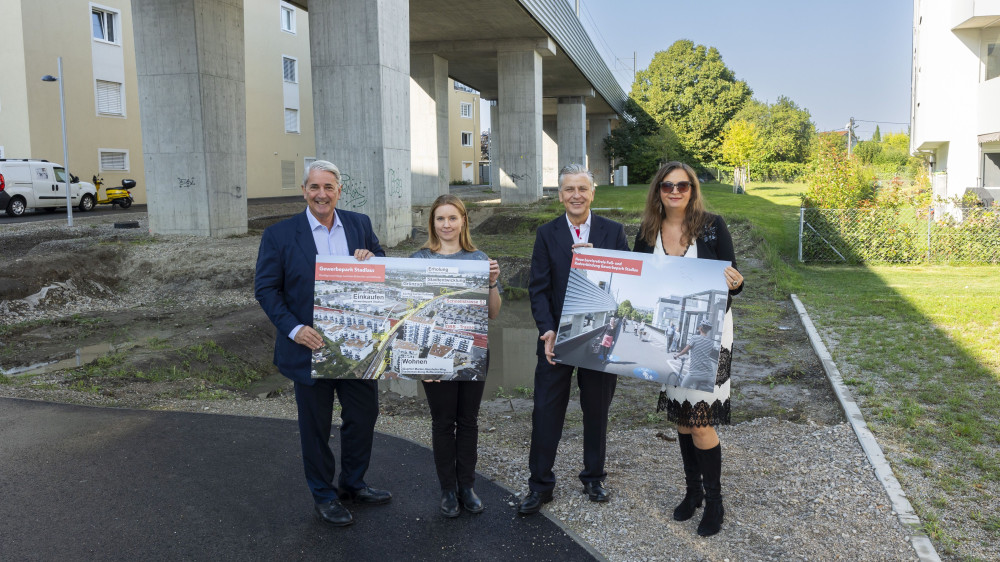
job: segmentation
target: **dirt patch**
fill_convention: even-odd
[[[548,218],[542,218],[527,216],[522,216],[514,213],[506,212],[500,212],[491,215],[471,230],[473,234],[486,236],[489,235],[522,233],[527,234],[534,233],[538,226],[552,219]]]

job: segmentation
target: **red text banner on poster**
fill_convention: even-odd
[[[643,261],[613,257],[578,254],[574,254],[572,262],[572,268],[598,271],[610,273],[618,273],[638,276],[642,274]]]
[[[331,281],[376,282],[385,282],[385,265],[365,264],[317,263],[315,276],[316,280]]]

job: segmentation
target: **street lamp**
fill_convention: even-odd
[[[58,78],[48,75],[43,76],[41,80],[47,82],[59,81],[60,105],[61,110],[62,132],[63,148],[64,156],[63,161],[66,192],[67,219],[69,228],[73,226],[71,194],[71,185],[68,156],[68,150],[65,103],[63,72],[62,57],[57,57],[58,65]]]

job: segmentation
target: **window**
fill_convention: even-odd
[[[993,42],[986,45],[986,74],[985,79],[990,80],[999,76],[1000,76],[1000,42]]]
[[[993,153],[983,153],[983,187],[1000,187],[1000,151]]]
[[[100,167],[100,171],[129,171],[129,156],[127,150],[105,149],[99,149]]]
[[[982,30],[982,50],[983,64],[985,68],[985,73],[984,80],[989,80],[1000,77],[1000,28],[993,27]]]
[[[296,29],[295,8],[288,4],[282,2],[280,6],[281,30],[287,32],[292,33],[296,33]]]
[[[285,108],[284,112],[285,118],[285,129],[286,133],[299,133],[299,119],[298,110],[296,109]]]
[[[287,82],[297,83],[297,60],[290,57],[283,57],[283,79]]]
[[[92,8],[92,38],[112,43],[119,43],[118,14],[115,12],[98,8]]]
[[[469,147],[473,146],[473,136],[472,132],[467,132],[463,131],[461,134],[461,142],[463,147]]]
[[[122,96],[122,84],[115,82],[96,80],[96,92],[97,110],[100,115],[110,115],[123,116],[124,112]]]
[[[469,119],[473,118],[473,108],[472,103],[461,102],[460,115],[464,118],[469,118]]]

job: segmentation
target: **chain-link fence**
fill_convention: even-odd
[[[1000,264],[1000,206],[963,208],[877,208],[835,209],[801,208],[799,226],[799,260],[804,262],[875,263],[971,263]]]

